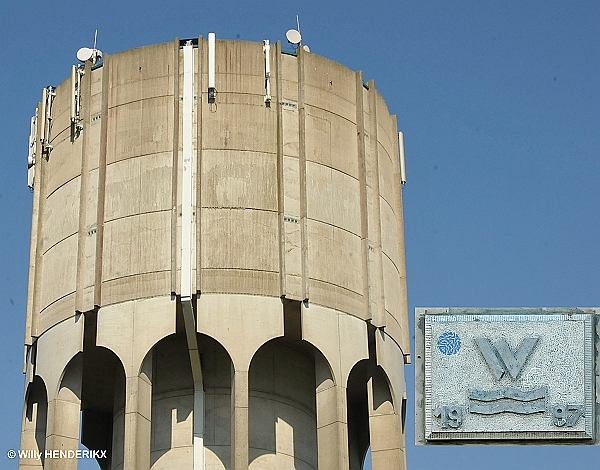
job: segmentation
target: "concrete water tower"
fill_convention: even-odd
[[[29,178],[34,200],[26,332],[26,388],[21,448],[41,451],[41,459],[21,458],[20,468],[77,469],[77,459],[66,457],[81,444],[96,451],[101,469],[145,470],[172,469],[303,469],[358,470],[370,445],[374,470],[405,469],[405,399],[404,364],[410,359],[403,231],[400,151],[396,121],[372,81],[364,83],[361,74],[300,47],[293,53],[283,51],[280,44],[219,40],[210,35],[101,56],[95,48],[61,85],[45,89],[32,122]]]

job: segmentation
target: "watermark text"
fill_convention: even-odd
[[[7,451],[7,458],[12,459],[16,458],[23,459],[41,460],[42,458],[47,459],[100,459],[107,458],[107,450],[86,450],[88,449],[68,450],[48,449],[42,452],[43,451],[28,449],[23,449],[15,450],[11,449]]]

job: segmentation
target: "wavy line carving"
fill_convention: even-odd
[[[483,403],[471,401],[469,407],[470,413],[484,414],[487,415],[496,414],[504,412],[508,412],[518,414],[532,414],[546,411],[546,401],[542,397],[542,399],[526,402],[517,402],[508,399],[504,399],[490,403],[488,402]]]
[[[501,399],[509,399],[528,402],[546,397],[548,392],[546,386],[529,391],[525,391],[510,387],[503,388],[503,389],[488,391],[474,390],[470,391],[469,399],[475,400],[489,402]]]
[[[478,390],[471,390],[469,396],[469,412],[474,413],[488,415],[496,414],[506,412],[518,414],[532,414],[546,411],[547,386],[532,390],[525,391],[510,387],[497,390],[486,391]]]

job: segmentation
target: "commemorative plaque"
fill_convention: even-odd
[[[416,312],[417,372],[416,388],[417,406],[417,444],[485,442],[593,443],[595,438],[595,412],[596,404],[594,387],[595,323],[595,309],[487,309],[417,308]]]

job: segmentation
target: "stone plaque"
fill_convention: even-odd
[[[417,309],[417,401],[417,443],[442,443],[446,441],[578,441],[582,443],[594,440],[595,415],[594,376],[594,341],[595,311],[576,309],[429,309]]]

